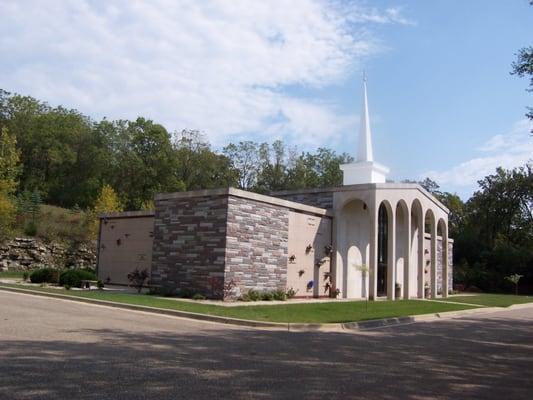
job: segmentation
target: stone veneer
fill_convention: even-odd
[[[236,296],[251,289],[264,290],[286,289],[287,279],[288,245],[289,208],[274,205],[248,199],[230,196],[229,199],[226,247],[226,281],[233,280],[238,288]]]
[[[154,237],[152,264],[151,282],[155,285],[177,288],[190,288],[200,292],[205,295],[210,295],[211,289],[210,278],[223,279],[224,273],[226,237],[226,220],[228,205],[228,196],[210,196],[194,197],[171,197],[157,196],[155,202]]]
[[[216,190],[156,195],[155,201],[154,232],[152,262],[151,283],[156,286],[167,286],[171,288],[191,288],[209,297],[238,297],[251,289],[262,290],[286,289],[288,257],[289,215],[292,210],[313,215],[327,215],[326,210],[290,202],[276,198],[246,192],[235,189]],[[220,285],[231,283],[235,284],[231,291],[221,289]]]

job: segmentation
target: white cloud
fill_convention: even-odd
[[[0,4],[0,51],[8,56],[0,65],[0,87],[79,109],[96,117],[131,118],[142,115],[161,122],[171,130],[194,128],[202,130],[218,145],[236,136],[270,134],[301,140],[311,146],[327,143],[353,122],[353,117],[337,115],[334,104],[321,103],[291,93],[286,87],[320,88],[341,82],[363,59],[379,50],[380,46],[364,27],[364,22],[410,24],[396,7],[381,11],[363,8],[356,3],[343,3],[308,0],[282,1],[221,0],[201,1],[192,0],[112,1],[107,2],[73,0],[43,2],[39,0],[3,0]]]
[[[497,167],[502,167],[506,169],[510,169],[520,166],[533,159],[533,137],[530,136],[530,132],[533,127],[533,123],[526,119],[518,121],[507,133],[494,135],[478,149],[480,155],[467,161],[461,163],[445,171],[430,171],[421,175],[421,177],[427,176],[434,180],[443,186],[459,187],[474,187],[477,181],[494,172]]]

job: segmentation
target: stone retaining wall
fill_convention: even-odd
[[[57,242],[47,243],[35,238],[16,238],[0,243],[0,271],[17,270],[29,270],[47,267],[55,267],[59,268],[70,267],[95,268],[96,264],[96,247],[85,244],[81,244],[71,245]]]

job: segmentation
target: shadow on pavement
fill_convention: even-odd
[[[231,330],[224,329],[190,333],[133,333],[128,331],[99,329],[82,331],[96,343],[82,343],[70,341],[11,341],[2,343],[0,349],[0,399],[38,398],[43,399],[69,398],[76,399],[124,399],[165,398],[210,399],[222,398],[295,399],[359,398],[386,399],[462,399],[467,398],[530,399],[533,388],[533,325],[531,321],[515,319],[496,319],[478,318],[422,323],[357,334],[333,333],[290,333],[277,331]]]

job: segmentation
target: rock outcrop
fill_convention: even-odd
[[[0,243],[0,271],[15,270],[31,270],[45,267],[66,268],[74,267],[85,268],[95,268],[96,264],[96,246],[82,243],[76,244],[57,242],[46,243],[38,239],[30,238],[15,238]]]

